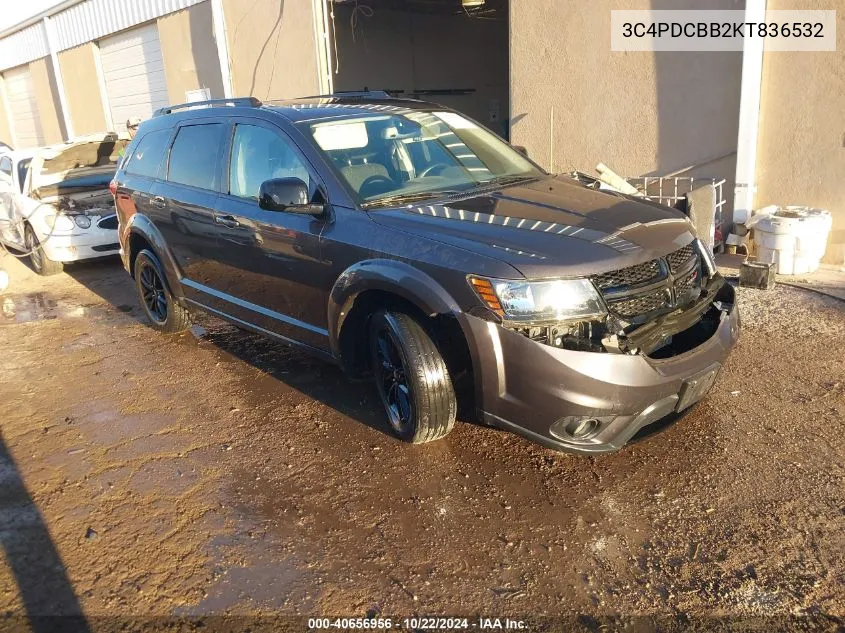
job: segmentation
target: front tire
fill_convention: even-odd
[[[48,258],[34,231],[30,225],[26,224],[24,232],[25,249],[29,254],[29,256],[33,270],[38,274],[44,276],[51,276],[62,272],[64,267],[62,262],[57,262]]]
[[[177,333],[186,330],[191,324],[189,312],[177,302],[168,289],[162,269],[156,256],[150,251],[145,249],[138,253],[134,266],[134,272],[136,287],[142,308],[152,327],[157,330],[166,333]]]
[[[401,312],[379,311],[371,317],[369,332],[370,355],[376,386],[394,432],[403,440],[412,443],[424,443],[442,438],[451,431],[455,423],[457,404],[452,382],[443,358],[432,339],[419,322],[409,315]]]

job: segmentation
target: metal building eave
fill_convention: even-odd
[[[67,0],[0,33],[0,70],[12,68],[109,35],[189,7],[205,0],[138,0],[126,1],[104,0]],[[50,49],[44,29],[44,18],[49,18],[54,30],[52,41],[54,48]]]
[[[46,57],[49,53],[48,43],[42,17],[41,21],[14,32],[0,40],[0,70],[5,70],[16,67],[34,60]]]
[[[74,5],[84,1],[85,0],[65,0],[30,17],[25,20],[0,31],[0,40],[26,28],[42,21],[44,17],[50,17]]]

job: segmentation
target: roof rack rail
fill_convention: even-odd
[[[301,97],[304,99],[312,99],[351,98],[374,99],[393,99],[394,97],[384,90],[365,90],[363,91],[337,91],[330,94],[314,95],[306,97]]]
[[[191,102],[174,105],[158,109],[153,113],[153,117],[169,114],[175,111],[179,110],[206,106],[210,107],[219,106],[245,106],[258,107],[263,105],[261,101],[255,97],[242,97],[244,98],[215,99]]]

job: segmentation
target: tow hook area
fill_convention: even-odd
[[[654,327],[641,333],[638,331],[628,338],[628,343],[638,346],[642,353],[651,358],[658,359],[670,358],[690,351],[701,345],[715,335],[722,321],[730,316],[735,304],[735,290],[720,277],[718,287],[712,292],[708,292],[702,301],[683,313],[669,315],[655,323]]]

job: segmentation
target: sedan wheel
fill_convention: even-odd
[[[43,248],[30,225],[26,224],[24,231],[24,238],[25,248],[29,255],[30,261],[35,272],[40,275],[45,276],[53,275],[62,272],[63,268],[63,264],[49,259],[44,252]]]

